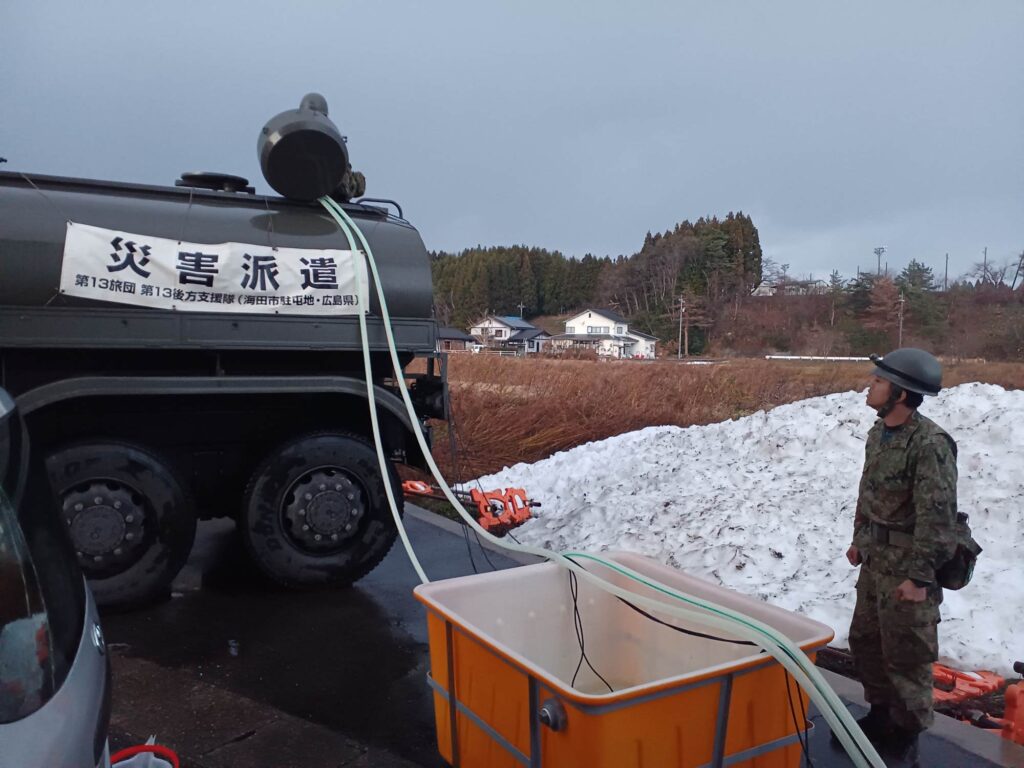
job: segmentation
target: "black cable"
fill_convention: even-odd
[[[473,533],[477,541],[477,543],[484,558],[493,571],[499,570],[489,558],[483,542],[480,538],[479,533],[473,528]]]
[[[449,429],[453,439],[449,440],[450,458],[453,475],[461,478],[461,470],[457,446],[459,439],[454,414],[449,412]],[[479,574],[472,552],[468,526],[464,521],[459,520],[463,527],[463,532],[469,558],[474,573]],[[490,560],[485,551],[477,533],[473,530],[480,550],[492,571],[498,570]]]
[[[462,477],[459,456],[459,450],[464,445],[459,433],[453,411],[449,413],[449,429],[454,439],[449,441],[451,452],[451,460],[454,476]],[[477,531],[473,528],[473,533],[482,555],[493,572],[500,569],[491,561]],[[467,550],[470,546],[468,535],[466,531],[467,525],[463,523],[466,534]],[[474,569],[474,573],[478,573],[471,552],[470,559]],[[484,491],[481,485],[480,490]]]
[[[585,649],[585,642],[582,623],[582,619],[578,609],[578,581],[575,573],[569,570],[569,576],[570,590],[573,601],[574,625],[581,653],[580,659],[572,679],[571,687],[575,687],[576,679],[584,661],[595,675],[606,685],[610,693],[614,692],[613,688],[595,668],[587,656]]]
[[[683,634],[713,641],[739,645],[757,647],[756,643],[749,641],[730,639],[720,637],[676,626],[660,619],[646,612],[635,605],[620,597],[616,596],[618,600],[646,618],[656,623]],[[578,565],[572,558],[567,557],[565,558]],[[761,648],[760,653],[766,653],[765,649]]]
[[[657,623],[680,633],[704,639],[731,644],[758,647],[755,642],[723,638],[676,626],[660,619],[644,611],[635,605],[620,597],[616,596],[618,600],[643,616]],[[762,648],[759,652],[764,653],[765,649]]]
[[[570,590],[573,600],[574,623],[581,652],[581,656],[573,676],[571,686],[575,688],[575,682],[584,660],[590,668],[605,684],[609,688],[609,692],[613,692],[612,687],[597,671],[586,655],[581,616],[578,609],[578,584],[576,574],[569,570]],[[721,638],[671,625],[647,613],[622,598],[615,596],[623,603],[647,618],[657,623],[684,634],[721,642],[742,645],[755,646],[752,642]],[[578,565],[571,557],[565,557],[571,562]]]
[[[802,750],[808,768],[813,768],[814,764],[811,758],[809,750],[809,735],[797,720],[790,684],[790,675],[788,671],[783,668],[789,706],[793,722],[796,729],[796,734]],[[803,723],[806,723],[806,712],[804,708],[803,698],[799,696],[804,719]]]
[[[801,722],[804,724],[808,723],[806,707],[805,706],[804,697],[798,693],[798,700],[800,704],[801,716]],[[807,744],[806,753],[807,759],[810,763],[810,758],[809,741],[810,735],[809,731],[805,731],[805,741]],[[794,679],[794,685],[796,688],[796,683]]]
[[[478,574],[479,572],[476,566],[474,558],[472,554],[470,538],[467,527],[463,522],[462,527],[468,556],[470,560],[471,566],[474,574]]]

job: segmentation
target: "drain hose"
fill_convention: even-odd
[[[799,647],[773,628],[742,613],[679,591],[624,566],[591,553],[558,553],[532,546],[505,542],[480,527],[455,496],[437,466],[420,428],[417,415],[403,377],[381,280],[369,244],[360,229],[339,204],[327,196],[319,200],[345,235],[353,252],[362,251],[373,278],[394,373],[419,447],[433,475],[450,503],[464,521],[490,542],[505,549],[547,559],[575,572],[578,577],[602,590],[649,609],[728,632],[758,645],[779,662],[808,693],[858,768],[885,768],[884,763],[839,698]],[[358,312],[372,431],[382,478],[388,478],[390,470],[382,445],[377,416],[365,313]],[[601,578],[576,563],[571,557],[597,563],[676,601],[669,603],[632,592]],[[429,582],[410,542],[399,514],[391,483],[384,481],[386,495],[399,535],[421,582]],[[357,282],[361,272],[356,269]]]

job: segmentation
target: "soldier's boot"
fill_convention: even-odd
[[[910,730],[894,725],[885,737],[880,751],[886,759],[886,764],[892,768],[919,768],[919,730]]]
[[[860,718],[856,722],[872,744],[878,749],[894,726],[891,720],[887,706],[872,705],[868,713]],[[831,741],[833,745],[840,746],[842,745],[834,731],[831,735]]]

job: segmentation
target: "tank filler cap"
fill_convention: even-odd
[[[344,138],[329,118],[326,100],[321,94],[311,93],[303,97],[298,109],[282,112],[267,122],[258,136],[257,148],[261,169],[268,184],[277,192],[286,198],[302,201],[312,201],[337,189],[350,169],[348,153]]]
[[[254,195],[255,191],[246,178],[229,174],[214,172],[186,172],[175,182],[176,186],[182,187],[197,188],[236,193],[240,192]]]

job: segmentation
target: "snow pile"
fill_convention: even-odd
[[[479,480],[483,487],[521,486],[544,505],[537,516],[515,532],[520,541],[557,550],[631,550],[821,621],[836,629],[835,644],[844,647],[855,600],[856,571],[846,561],[866,436],[876,416],[864,403],[864,393],[850,392],[805,400],[728,422],[686,428],[653,427],[580,446],[531,465],[520,464]],[[972,583],[960,593],[947,591],[939,630],[941,656],[959,665],[1009,672],[1014,660],[1024,660],[1024,641],[1018,627],[1024,604],[1024,558],[1017,552],[1024,539],[1024,392],[976,383],[958,386],[927,400],[921,410],[952,434],[959,446],[959,508],[970,515],[975,537],[984,548]]]

